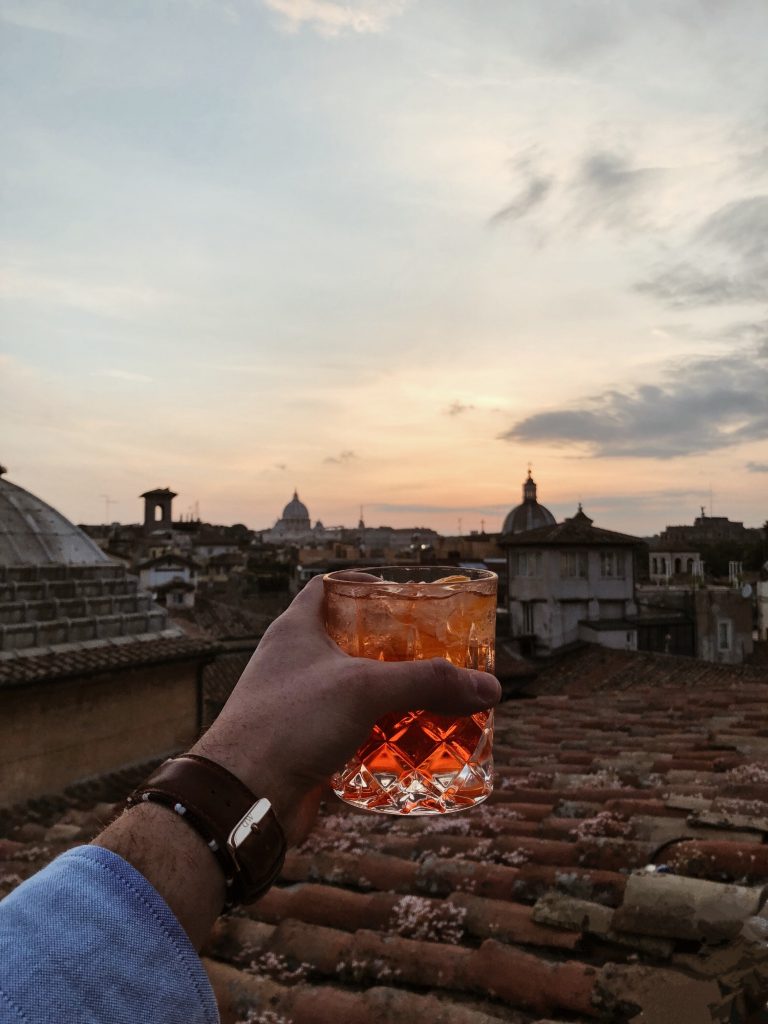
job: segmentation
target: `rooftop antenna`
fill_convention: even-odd
[[[110,505],[117,504],[117,499],[111,499],[111,497],[105,494],[100,495],[104,499],[105,505],[105,526],[109,523],[110,519],[109,510]]]

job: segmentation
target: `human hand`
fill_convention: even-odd
[[[288,609],[269,627],[219,717],[191,751],[215,760],[239,777],[256,795],[270,798],[290,844],[299,842],[310,829],[324,782],[347,761],[366,738],[374,722],[388,712],[420,708],[447,714],[468,715],[492,707],[500,698],[501,688],[494,676],[476,670],[460,669],[443,659],[408,662],[385,662],[348,656],[326,634],[323,621],[323,583],[320,577],[311,580]]]

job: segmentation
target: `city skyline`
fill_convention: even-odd
[[[296,488],[316,521],[354,525],[362,503],[372,524],[431,526],[442,533],[499,528],[532,463],[541,501],[561,520],[581,503],[599,526],[644,536],[709,512],[758,527],[765,521],[768,466],[768,67],[762,56],[768,9],[754,0],[635,4],[502,2],[440,4],[437,0],[175,0],[104,6],[89,0],[0,0],[4,39],[3,339],[0,343],[0,456],[10,478],[80,523],[110,518],[138,522],[139,494],[156,485],[178,491],[177,516],[198,503],[203,520],[268,529]]]

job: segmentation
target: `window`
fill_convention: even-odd
[[[731,621],[718,621],[718,628],[717,639],[718,645],[718,650],[727,651],[731,649]]]
[[[604,578],[624,578],[625,574],[625,556],[623,551],[600,551],[600,575]],[[654,573],[656,570],[656,559],[654,559]]]
[[[523,635],[530,635],[534,633],[534,602],[522,602],[523,624]]]
[[[515,575],[525,577],[534,577],[539,578],[542,574],[542,556],[541,552],[517,552],[516,561],[514,565]]]
[[[658,568],[658,560],[655,556],[652,560],[652,574],[657,575],[659,571]]]
[[[587,579],[587,557],[586,552],[574,551],[565,551],[561,553],[561,578],[574,578]]]

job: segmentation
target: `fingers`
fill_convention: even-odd
[[[323,598],[324,592],[322,576],[317,576],[310,579],[300,592],[296,595],[286,611],[279,616],[272,625],[280,623],[281,629],[290,623],[290,628],[296,637],[303,631],[324,632]]]
[[[501,698],[501,686],[494,676],[481,671],[457,668],[445,659],[436,658],[428,660],[404,662],[371,662],[367,670],[362,670],[363,661],[357,660],[361,670],[361,682],[364,687],[366,704],[377,716],[394,710],[425,709],[447,714],[468,715],[494,706]]]

